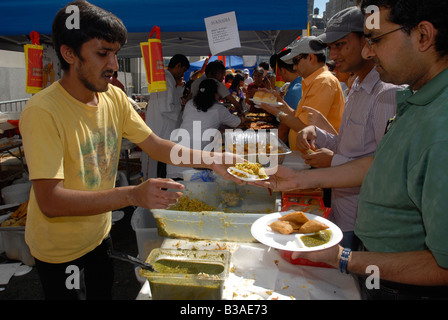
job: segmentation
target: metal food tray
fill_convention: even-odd
[[[264,166],[269,166],[274,159],[273,166],[276,163],[281,164],[286,156],[292,152],[288,146],[278,137],[278,135],[271,131],[261,130],[256,131],[251,129],[243,131],[238,129],[236,130],[226,130],[223,134],[223,143],[227,152],[234,152],[234,146],[236,146],[236,154],[251,162],[257,162]],[[266,148],[268,144],[277,148],[277,152],[273,153],[266,153]],[[248,145],[248,149],[245,153],[245,145]]]
[[[159,236],[175,238],[182,238],[208,240],[217,240],[247,242],[256,242],[252,235],[250,230],[252,223],[265,214],[273,212],[277,212],[281,210],[281,194],[276,192],[271,194],[268,189],[261,188],[254,186],[239,186],[232,182],[182,182],[185,186],[183,194],[188,196],[192,199],[196,199],[216,208],[216,211],[204,211],[200,212],[171,210],[165,209],[150,209],[157,223]],[[239,201],[227,207],[223,200],[223,193],[234,192],[239,195]]]

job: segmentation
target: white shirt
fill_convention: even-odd
[[[179,129],[175,130],[172,134],[170,140],[175,142],[183,146],[191,148],[204,150],[204,148],[211,144],[212,139],[215,135],[212,133],[217,133],[220,126],[225,125],[233,128],[238,126],[241,122],[240,118],[230,113],[230,111],[223,105],[217,102],[205,112],[198,110],[194,104],[194,100],[189,100],[186,105],[183,114],[182,123]],[[182,178],[182,172],[191,168],[171,165],[167,165],[167,178]]]
[[[151,93],[146,110],[146,123],[156,135],[164,139],[169,139],[172,131],[179,127],[181,116],[181,95],[180,91],[176,86],[176,82],[172,74],[167,69],[165,71],[167,90],[159,92],[155,92]],[[141,158],[143,178],[145,179],[157,177],[157,161],[151,158],[146,153],[142,152]]]

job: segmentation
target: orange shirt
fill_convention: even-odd
[[[295,112],[295,117],[299,118],[304,124],[308,125],[308,113],[303,110],[302,106],[306,106],[311,107],[319,111],[323,114],[336,130],[338,130],[340,126],[345,105],[345,101],[342,88],[338,79],[330,72],[326,66],[324,66],[302,80],[302,97]],[[296,143],[297,131],[290,129],[289,136],[289,145],[292,150],[297,150]]]

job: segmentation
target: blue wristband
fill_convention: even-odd
[[[340,261],[339,268],[341,273],[348,273],[347,268],[348,263],[350,255],[352,250],[349,248],[344,248],[342,252],[340,257]]]

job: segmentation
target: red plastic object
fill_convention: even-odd
[[[319,267],[329,268],[333,268],[334,267],[325,263],[318,262],[314,262],[304,258],[300,258],[292,259],[292,253],[294,252],[288,251],[282,251],[281,254],[282,258],[288,262],[295,265],[301,265]]]

